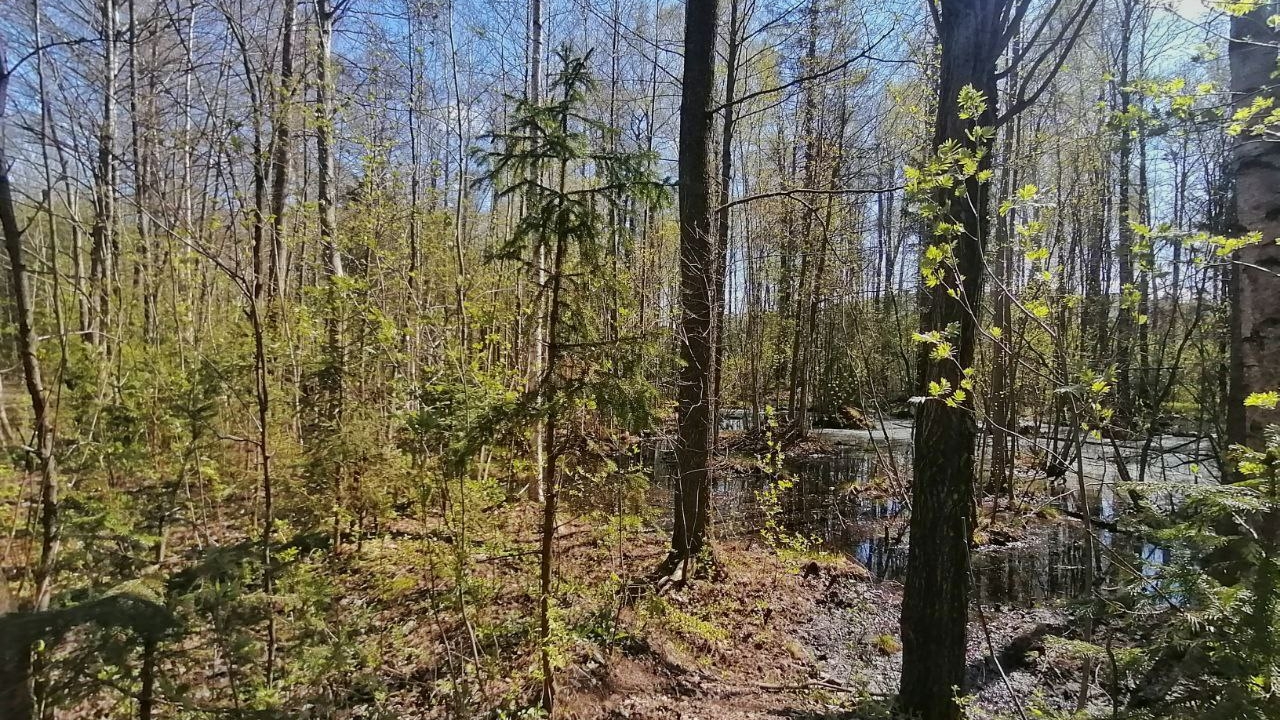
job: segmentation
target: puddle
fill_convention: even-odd
[[[811,539],[828,551],[845,553],[864,565],[878,580],[903,580],[906,569],[906,509],[899,499],[911,465],[910,422],[892,420],[874,431],[818,431],[835,449],[829,454],[786,462],[792,485],[781,495],[779,521],[787,529]],[[973,553],[975,597],[986,603],[1030,607],[1083,597],[1089,593],[1085,528],[1077,522],[1061,522],[1035,527],[1022,539],[1003,546],[987,546]],[[718,473],[712,495],[715,530],[722,538],[757,533],[764,519],[756,493],[766,488],[770,478],[759,472]],[[1094,575],[1102,583],[1116,582],[1136,570],[1150,576],[1169,559],[1169,551],[1128,534],[1099,531],[1097,537],[1102,545]],[[1120,513],[1128,499],[1114,487],[1117,477],[1109,446],[1089,444],[1084,453],[1085,475],[1090,507],[1095,515],[1110,519]],[[1175,482],[1212,481],[1191,471],[1199,455],[1185,447],[1186,438],[1163,439],[1154,445],[1147,464],[1148,479]],[[669,449],[659,449],[654,455],[650,503],[665,509],[671,507],[675,460]],[[1078,495],[1059,485],[1057,504],[1075,510]],[[1120,449],[1127,464],[1138,464],[1142,450],[1139,444]],[[1163,507],[1178,502],[1173,492],[1149,499]]]

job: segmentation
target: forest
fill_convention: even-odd
[[[0,8],[0,662],[0,720],[559,719],[1278,719],[1280,706],[1280,1],[1239,0],[3,0]]]

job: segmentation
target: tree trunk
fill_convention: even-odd
[[[533,389],[541,379],[546,353],[544,342],[545,327],[547,320],[544,314],[545,302],[543,298],[543,289],[546,283],[546,251],[545,244],[539,235],[532,250],[531,265],[531,279],[534,286],[534,316],[533,329],[527,353],[529,390]],[[541,103],[543,39],[543,0],[531,0],[530,5],[528,103],[535,105]],[[534,480],[529,489],[529,498],[538,502],[544,502],[543,474],[546,462],[544,451],[544,439],[546,431],[542,421],[538,420],[534,426],[531,443],[535,455]]]
[[[810,280],[810,261],[814,247],[813,234],[817,210],[811,203],[804,208],[799,236],[801,257],[794,298],[794,309],[791,316],[791,343],[789,368],[788,403],[792,427],[803,436],[806,408],[801,407],[808,399],[801,397],[800,384],[804,382],[802,362],[802,338],[808,313],[807,303],[810,298],[807,291]],[[800,144],[804,147],[804,188],[816,189],[822,146],[817,127],[817,114],[818,81],[812,79],[803,84],[803,95]],[[816,0],[811,0],[807,13],[808,18],[807,47],[802,66],[802,73],[813,74],[818,71],[817,44],[819,28],[819,7]]]
[[[554,709],[555,691],[552,641],[551,612],[554,565],[554,545],[557,523],[558,502],[556,433],[559,425],[559,412],[553,409],[547,415],[542,436],[542,452],[544,461],[540,483],[544,492],[540,564],[540,598],[539,615],[540,637],[540,659],[543,678],[542,706],[550,718]],[[553,251],[547,331],[547,357],[540,389],[545,407],[553,408],[555,390],[561,355],[560,332],[561,296],[567,240],[563,232],[558,237]],[[560,184],[562,194],[566,179],[567,164],[562,163],[560,171]]]
[[[1262,233],[1262,242],[1237,250],[1232,280],[1231,357],[1231,390],[1228,408],[1228,435],[1232,441],[1262,449],[1267,425],[1280,423],[1280,411],[1244,406],[1243,401],[1250,393],[1280,390],[1280,279],[1280,246],[1275,243],[1280,234],[1280,140],[1275,140],[1273,127],[1271,138],[1242,131],[1233,152],[1236,169],[1236,208],[1239,223],[1245,231]],[[1276,12],[1275,2],[1261,5],[1248,14],[1232,19],[1230,49],[1231,88],[1237,109],[1249,107],[1257,98],[1280,99],[1274,79],[1280,41],[1280,31],[1268,25],[1268,18]]]
[[[59,518],[59,488],[56,462],[53,453],[53,425],[48,411],[39,356],[39,337],[34,328],[34,310],[31,298],[30,278],[23,253],[23,233],[17,217],[16,203],[8,171],[11,166],[5,145],[7,134],[3,126],[6,116],[9,74],[6,59],[0,48],[0,224],[10,265],[12,297],[17,321],[16,341],[34,424],[34,460],[40,476],[40,503],[41,549],[35,577],[34,611],[49,609],[61,538]],[[29,684],[32,673],[32,646],[13,643],[0,651],[0,706],[0,716],[22,720],[32,717],[34,710]],[[14,610],[7,601],[0,604],[0,614]]]
[[[994,290],[993,324],[1004,332],[992,344],[989,403],[990,417],[986,420],[991,434],[991,463],[987,488],[992,496],[992,514],[997,511],[1002,494],[1007,490],[1011,499],[1013,494],[1013,454],[1012,442],[1017,413],[1014,402],[1012,377],[1015,360],[1013,356],[1012,308],[1014,254],[1014,232],[1017,209],[1012,207],[1007,215],[996,220],[995,238],[996,272],[1000,286]],[[1002,152],[1005,158],[1012,158],[1014,147],[1020,142],[1020,121],[1014,117],[1004,129]],[[1020,183],[1018,168],[1008,162],[1002,170],[1000,187],[1005,197],[1013,197]],[[1015,39],[1006,56],[1012,64],[1006,90],[1009,95],[1015,96],[1019,79],[1017,61],[1020,49],[1020,39]]]
[[[151,209],[152,181],[150,148],[144,147],[148,140],[139,99],[139,79],[138,58],[139,44],[137,8],[135,0],[129,0],[127,4],[129,45],[127,62],[129,78],[131,136],[134,186],[134,197],[138,253],[134,273],[135,283],[141,292],[143,307],[143,333],[147,343],[154,343],[158,339],[155,255],[151,227]],[[154,118],[146,118],[154,124]]]
[[[1131,177],[1131,166],[1133,158],[1133,140],[1130,135],[1132,96],[1130,85],[1130,65],[1131,29],[1137,0],[1125,0],[1122,6],[1120,61],[1118,77],[1119,99],[1119,112],[1122,118],[1119,131],[1117,217],[1118,240],[1116,249],[1120,297],[1118,302],[1115,335],[1116,401],[1117,405],[1114,422],[1126,427],[1132,419],[1134,396],[1132,381],[1132,362],[1138,307],[1125,301],[1126,291],[1136,291],[1132,223],[1137,222]]]
[[[286,0],[281,37],[281,54],[279,80],[279,97],[273,127],[272,154],[272,185],[271,202],[272,224],[272,242],[267,262],[268,268],[267,292],[269,297],[273,295],[285,296],[287,280],[287,249],[285,243],[287,220],[286,200],[290,174],[292,102],[294,91],[294,65],[293,40],[297,5],[296,0]],[[320,132],[326,131],[322,124]]]
[[[102,0],[100,8],[104,55],[104,85],[98,143],[97,161],[94,172],[95,212],[92,239],[90,272],[91,286],[91,340],[101,346],[105,341],[105,334],[110,332],[111,290],[116,256],[115,219],[115,145],[116,101],[115,78],[117,69],[116,46],[116,15],[114,1]]]
[[[319,26],[320,56],[318,61],[317,154],[318,173],[317,177],[318,203],[320,214],[320,232],[323,248],[326,254],[327,270],[331,280],[344,275],[343,258],[337,239],[336,203],[334,183],[335,169],[333,153],[334,125],[334,80],[332,76],[332,40],[336,11],[327,0],[317,0],[317,21]]]
[[[961,715],[953,695],[964,682],[969,592],[969,544],[975,517],[973,492],[976,427],[971,393],[954,407],[934,398],[926,401],[918,409],[914,441],[914,472],[908,565],[902,614],[903,664],[899,702],[904,712],[931,720],[951,720]],[[978,171],[992,167],[990,139],[975,143],[966,136],[974,124],[993,128],[997,104],[996,61],[1000,53],[1000,0],[941,0],[940,11],[941,57],[938,106],[933,147],[952,142],[983,152]],[[955,192],[944,189],[935,199],[963,230],[955,236],[929,235],[929,245],[953,244],[954,266],[946,269],[943,282],[927,291],[921,315],[921,332],[945,331],[952,326],[958,328],[953,359],[933,360],[922,356],[924,382],[947,381],[952,389],[961,387],[964,369],[973,365],[978,307],[982,289],[983,245],[988,233],[988,184],[969,178],[964,197],[951,202]],[[971,86],[985,95],[985,112],[968,121],[959,117],[958,97],[965,86]]]
[[[709,461],[714,386],[714,343],[712,311],[716,296],[714,242],[710,213],[711,171],[709,165],[709,141],[714,80],[718,0],[689,0],[685,10],[684,57],[678,156],[681,300],[682,314],[678,341],[682,365],[678,385],[678,432],[676,451],[679,478],[676,486],[672,556],[686,562],[701,552],[705,544],[709,522],[710,487],[711,477]]]
[[[554,544],[557,525],[558,497],[557,469],[559,454],[556,437],[561,415],[555,401],[563,352],[561,318],[568,236],[567,231],[562,227],[557,234],[553,251],[547,314],[547,353],[539,388],[542,406],[547,412],[541,437],[543,462],[540,483],[543,493],[543,509],[540,566],[540,593],[539,616],[540,638],[540,661],[543,678],[542,706],[548,717],[553,717],[555,697],[551,617],[554,571]],[[558,171],[558,192],[562,202],[566,192],[569,167],[567,160],[560,160]],[[561,118],[561,134],[568,136],[568,115]],[[566,85],[562,102],[570,103],[569,89]],[[564,211],[562,205],[557,214]]]
[[[733,104],[736,93],[737,67],[740,50],[739,15],[739,0],[730,0],[729,6],[730,10],[727,46],[724,109],[720,142],[719,187],[719,196],[720,207],[717,211],[715,299],[714,318],[716,351],[712,395],[716,404],[712,412],[712,448],[717,447],[720,427],[719,407],[722,391],[721,383],[724,351],[724,328],[726,312],[725,285],[729,248],[731,209],[727,206],[731,198],[733,173],[732,154],[736,110]]]

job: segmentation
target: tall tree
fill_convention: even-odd
[[[591,380],[580,375],[577,368],[587,367],[590,348],[617,344],[607,333],[591,333],[586,326],[571,319],[573,304],[600,290],[597,282],[613,270],[606,251],[612,244],[600,205],[618,208],[637,202],[654,203],[658,185],[649,175],[649,154],[616,152],[610,138],[617,130],[605,124],[586,120],[582,108],[595,83],[589,71],[589,56],[572,56],[567,49],[557,52],[561,67],[550,86],[546,103],[519,102],[508,131],[490,136],[500,147],[488,155],[492,170],[481,179],[496,184],[501,198],[522,194],[526,203],[508,245],[499,254],[506,259],[525,257],[530,245],[545,245],[548,251],[546,353],[542,377],[531,399],[536,402],[538,415],[544,418],[542,485],[544,490],[539,577],[539,642],[542,688],[541,705],[549,717],[554,712],[556,695],[553,623],[555,538],[558,530],[559,479],[562,462],[571,451],[572,417],[583,397],[593,392]],[[587,180],[591,171],[599,173],[588,187],[570,186],[575,179]],[[546,168],[549,183],[537,178],[536,168]],[[594,335],[605,335],[606,341],[594,342]],[[603,149],[591,147],[597,137]]]
[[[1139,291],[1136,282],[1137,259],[1134,252],[1135,239],[1133,225],[1140,221],[1133,181],[1133,160],[1136,122],[1133,99],[1133,30],[1137,15],[1142,9],[1138,0],[1121,0],[1120,46],[1116,60],[1118,67],[1116,82],[1117,102],[1116,121],[1118,125],[1117,196],[1117,245],[1118,279],[1121,295],[1116,319],[1114,352],[1116,373],[1117,421],[1126,425],[1133,419],[1135,396],[1133,381],[1133,355],[1139,309],[1132,296]]]
[[[729,9],[723,114],[720,137],[719,186],[718,198],[720,205],[716,212],[717,229],[716,236],[716,283],[717,296],[713,315],[715,344],[714,397],[718,409],[721,396],[724,349],[726,301],[724,294],[725,276],[730,245],[731,211],[730,203],[733,175],[734,126],[737,112],[735,104],[739,59],[743,34],[740,28],[740,0],[730,0]],[[714,448],[719,436],[719,422],[713,422],[711,443]]]
[[[976,426],[971,395],[957,401],[934,396],[921,404],[916,415],[908,572],[902,610],[903,667],[899,703],[906,712],[931,720],[948,720],[961,716],[953,694],[963,684],[969,595],[969,543],[975,515],[973,492]],[[975,127],[994,128],[1001,8],[1001,0],[943,0],[938,4],[941,62],[933,148],[940,153],[961,148],[977,160],[977,167],[963,178],[962,193],[941,186],[930,199],[942,212],[926,239],[927,257],[951,259],[939,265],[943,276],[926,291],[920,319],[921,333],[944,333],[955,350],[921,357],[923,382],[964,392],[967,369],[973,365],[978,307],[982,293],[984,244],[988,234],[988,185],[978,174],[990,169],[994,135],[982,129],[969,138]],[[961,95],[977,91],[982,99],[968,96],[968,107],[962,108]]]
[[[1275,116],[1274,104],[1280,97],[1275,78],[1280,70],[1280,27],[1274,21],[1280,8],[1276,2],[1260,2],[1245,13],[1232,17],[1229,50],[1232,95],[1239,138],[1234,148],[1237,221],[1247,233],[1257,233],[1257,241],[1236,250],[1231,277],[1231,348],[1227,435],[1232,441],[1260,450],[1266,449],[1269,434],[1280,421],[1280,410],[1274,404],[1245,402],[1253,393],[1273,393],[1280,390],[1280,262],[1280,125]],[[1266,675],[1275,667],[1275,613],[1278,583],[1275,560],[1280,551],[1280,514],[1275,505],[1275,468],[1267,494],[1271,505],[1252,525],[1262,555],[1250,589],[1253,595],[1249,625],[1253,655],[1252,675],[1264,677],[1263,688],[1274,695],[1273,679]],[[1275,452],[1267,452],[1266,459],[1274,464]]]
[[[101,0],[99,8],[103,56],[103,75],[104,81],[98,137],[97,160],[94,170],[94,195],[95,211],[92,238],[90,274],[93,293],[91,297],[92,319],[90,339],[102,345],[111,332],[112,298],[116,267],[118,240],[116,236],[116,75],[118,71],[117,48],[117,9],[113,0]]]
[[[285,0],[281,31],[277,110],[273,123],[271,212],[272,218],[272,241],[268,262],[267,297],[285,294],[287,279],[287,192],[289,183],[292,152],[291,138],[292,106],[295,85],[294,74],[294,40],[297,0]],[[327,186],[327,178],[322,167],[322,177]],[[317,133],[325,133],[323,122]],[[322,42],[328,39],[322,36]]]
[[[1031,0],[943,0],[931,6],[941,49],[934,137],[935,163],[953,182],[927,177],[918,189],[929,192],[930,221],[921,266],[927,284],[922,299],[920,333],[934,340],[920,355],[919,392],[929,394],[916,413],[909,554],[902,613],[903,659],[899,704],[907,713],[931,720],[951,720],[961,715],[954,694],[964,681],[969,592],[969,545],[976,515],[974,498],[976,425],[970,376],[973,371],[977,321],[983,289],[984,249],[990,227],[989,188],[996,128],[1033,104],[1055,78],[1097,1],[1090,0],[1059,18],[1057,4],[1040,18],[1030,36],[1037,38],[1055,21],[1057,26],[1044,48],[1028,42],[1009,61],[1015,68],[1030,54],[1028,77],[1041,67],[1048,68],[1033,82],[1021,83],[998,116],[998,62],[1030,10]]]
[[[1231,363],[1231,400],[1228,405],[1228,434],[1233,441],[1258,448],[1262,447],[1266,426],[1280,422],[1280,411],[1243,405],[1248,394],[1280,390],[1280,275],[1280,140],[1280,126],[1264,124],[1265,110],[1240,135],[1234,150],[1236,174],[1236,207],[1238,221],[1245,231],[1260,233],[1262,241],[1237,250],[1232,276]],[[1237,112],[1270,105],[1280,99],[1275,77],[1280,61],[1280,29],[1269,21],[1277,12],[1277,3],[1260,3],[1249,12],[1232,18],[1229,52],[1232,95]]]
[[[527,388],[531,390],[536,388],[541,378],[546,354],[544,339],[546,321],[544,290],[546,282],[546,246],[539,240],[535,240],[530,257],[530,279],[533,286],[533,318],[531,338],[527,350]],[[544,30],[544,4],[542,0],[531,0],[529,10],[527,102],[534,107],[541,102],[542,88],[542,65]],[[534,455],[534,479],[529,488],[529,497],[538,502],[544,501],[543,475],[546,460],[544,456],[544,423],[539,418],[534,424],[531,443]],[[533,179],[537,179],[541,172],[541,166],[535,163],[529,170]]]
[[[678,170],[678,194],[680,239],[679,262],[681,310],[678,343],[682,365],[678,382],[678,435],[676,445],[678,480],[675,494],[672,556],[685,570],[705,546],[710,516],[710,466],[713,413],[715,343],[713,313],[718,293],[710,198],[713,187],[710,160],[718,0],[689,0],[685,8],[684,59],[679,117]]]
[[[336,24],[349,5],[350,0],[315,0],[314,6],[319,38],[319,56],[317,60],[316,150],[319,221],[321,247],[324,254],[326,350],[319,375],[321,395],[319,406],[324,437],[320,439],[318,451],[323,454],[337,444],[344,416],[347,364],[343,315],[343,280],[345,273],[342,248],[338,237],[335,153],[335,84],[332,53],[333,35]],[[331,475],[334,501],[333,538],[336,547],[340,542],[340,511],[345,469],[342,462],[322,462],[323,472]],[[293,17],[286,15],[286,23]]]
[[[61,543],[58,472],[54,452],[54,426],[47,401],[39,352],[40,338],[36,331],[31,279],[24,250],[24,227],[20,221],[9,170],[11,165],[6,146],[9,135],[6,114],[10,74],[2,42],[0,42],[0,226],[10,267],[12,299],[17,318],[16,338],[24,382],[32,412],[33,434],[30,465],[38,472],[40,490],[39,511],[41,542],[31,609],[42,612],[50,607],[57,560]],[[33,706],[28,684],[32,670],[31,657],[34,648],[20,645],[0,653],[0,714],[20,720],[33,717]],[[13,610],[0,601],[0,615]]]

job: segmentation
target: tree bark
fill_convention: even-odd
[[[1242,132],[1234,149],[1237,220],[1245,231],[1262,233],[1262,242],[1237,250],[1232,276],[1231,359],[1231,389],[1228,407],[1228,435],[1232,441],[1262,449],[1267,425],[1280,423],[1280,411],[1244,406],[1243,401],[1250,393],[1280,390],[1280,291],[1280,244],[1280,193],[1280,141],[1272,128],[1270,137]],[[1232,92],[1236,109],[1249,107],[1256,98],[1280,99],[1274,79],[1280,45],[1280,30],[1268,26],[1268,18],[1278,11],[1275,2],[1262,4],[1247,15],[1232,18],[1229,52]]]
[[[1128,426],[1133,414],[1134,396],[1132,380],[1132,364],[1136,325],[1135,316],[1140,310],[1135,306],[1127,306],[1124,299],[1126,289],[1135,290],[1135,259],[1133,255],[1133,231],[1131,223],[1138,221],[1135,210],[1130,167],[1133,159],[1133,140],[1130,133],[1132,102],[1132,91],[1130,87],[1131,63],[1131,37],[1137,0],[1126,0],[1122,3],[1120,62],[1118,81],[1120,125],[1119,129],[1117,219],[1118,241],[1116,251],[1118,266],[1118,279],[1121,295],[1118,303],[1115,334],[1116,404],[1115,423]]]
[[[7,152],[4,127],[0,127],[0,224],[10,265],[12,297],[18,326],[16,339],[26,388],[33,415],[35,461],[40,477],[40,503],[41,549],[35,576],[35,592],[32,606],[35,611],[47,610],[51,603],[53,583],[61,541],[59,510],[59,487],[56,461],[53,452],[53,427],[46,400],[39,351],[39,337],[34,328],[34,310],[31,297],[30,276],[23,253],[23,230],[18,221],[16,203],[9,174],[10,162]],[[34,709],[28,683],[32,674],[31,643],[17,643],[15,648],[0,653],[0,700],[0,716],[22,720],[32,717]],[[5,122],[9,74],[6,59],[0,47],[0,126]],[[6,601],[0,609],[0,615],[12,610]]]
[[[898,703],[906,713],[931,720],[952,720],[961,716],[954,694],[964,681],[969,585],[969,544],[975,517],[973,492],[976,427],[971,393],[954,407],[934,398],[926,401],[918,409],[915,432],[909,554],[902,615],[903,665]],[[978,171],[992,167],[992,141],[972,142],[966,134],[974,125],[994,128],[997,103],[996,62],[1000,54],[1001,0],[941,0],[939,30],[941,53],[938,106],[933,147],[952,142],[983,152]],[[982,291],[984,243],[988,232],[988,185],[969,177],[963,197],[955,198],[954,191],[943,190],[935,199],[964,231],[955,236],[929,235],[928,245],[947,245],[954,239],[954,265],[946,270],[943,283],[927,290],[921,316],[921,331],[946,332],[949,327],[958,328],[953,359],[933,360],[923,355],[923,382],[947,380],[951,388],[960,388],[964,369],[973,365],[979,303]],[[958,97],[966,85],[984,93],[986,110],[978,117],[967,121],[959,117]]]
[[[799,232],[800,258],[799,270],[790,318],[791,342],[789,367],[788,404],[793,429],[803,436],[806,408],[800,407],[805,401],[801,397],[800,384],[804,381],[802,363],[802,336],[807,316],[808,286],[810,279],[810,261],[814,248],[813,232],[817,213],[817,208],[810,204],[802,210],[801,228]],[[800,144],[804,149],[804,188],[815,189],[823,147],[819,137],[817,112],[818,80],[803,82],[803,95]],[[808,20],[807,47],[802,66],[805,75],[815,74],[818,68],[817,45],[819,26],[819,6],[816,0],[811,0],[807,13]]]
[[[287,224],[287,191],[290,177],[292,102],[294,91],[294,30],[297,4],[296,0],[285,0],[281,34],[281,54],[279,78],[278,101],[273,127],[272,154],[272,190],[271,194],[272,240],[267,266],[268,275],[267,286],[268,297],[285,295],[287,280],[287,249],[285,243],[285,236]],[[328,183],[329,179],[325,177],[323,182]]]
[[[97,160],[94,172],[95,208],[90,265],[91,293],[91,330],[89,339],[102,346],[110,329],[112,282],[115,270],[115,190],[116,98],[115,79],[117,68],[116,45],[116,12],[113,0],[102,0],[100,8],[104,54],[104,82],[102,104],[102,114],[99,131]]]
[[[553,717],[556,690],[552,654],[551,610],[553,590],[555,537],[557,525],[558,501],[557,467],[559,454],[556,438],[560,417],[555,405],[556,384],[559,375],[562,353],[561,338],[561,298],[564,282],[564,265],[568,248],[566,233],[562,230],[557,236],[553,250],[547,323],[547,355],[540,386],[543,406],[548,409],[541,438],[543,462],[540,481],[543,493],[543,508],[540,565],[540,602],[539,606],[540,658],[543,685],[542,706],[548,717]],[[559,171],[559,187],[562,198],[566,187],[568,164],[562,160]]]
[[[141,291],[143,307],[143,333],[147,343],[155,343],[158,338],[155,253],[151,229],[152,161],[149,133],[142,117],[143,108],[140,103],[138,56],[139,47],[138,16],[135,0],[127,0],[129,48],[127,62],[129,78],[129,111],[130,115],[136,225],[138,255],[134,271],[135,283]],[[146,119],[154,123],[153,116]]]
[[[534,323],[527,355],[529,390],[533,390],[541,379],[546,355],[544,341],[547,319],[544,314],[545,302],[543,298],[543,290],[546,283],[546,246],[539,236],[532,249],[530,277],[534,287]],[[542,91],[543,19],[544,10],[542,0],[530,0],[529,57],[529,71],[527,101],[532,105],[540,104]],[[538,420],[534,426],[531,442],[535,454],[534,480],[529,489],[529,498],[537,502],[544,502],[543,478],[546,461],[544,450],[545,428],[542,420]]]
[[[675,498],[672,556],[686,562],[700,553],[706,543],[709,520],[711,474],[709,464],[714,385],[714,343],[712,311],[716,299],[714,241],[710,208],[711,178],[709,158],[718,4],[717,0],[689,0],[685,9],[684,58],[678,155],[681,303],[681,319],[678,343],[682,364],[678,384],[678,435],[676,445],[678,476]]]
[[[717,210],[715,299],[714,318],[716,351],[713,384],[715,405],[713,411],[711,448],[715,449],[719,438],[719,404],[722,392],[722,374],[724,350],[724,328],[726,312],[725,288],[731,223],[731,210],[728,206],[731,197],[733,172],[732,154],[736,114],[735,105],[737,74],[741,42],[739,28],[739,0],[729,0],[730,9],[727,46],[724,107],[720,141],[719,186],[719,200],[721,207]]]

